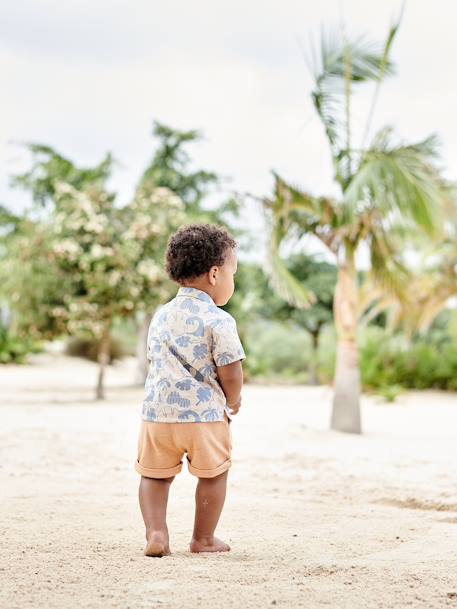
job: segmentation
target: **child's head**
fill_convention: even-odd
[[[217,305],[225,305],[231,297],[234,291],[234,275],[237,269],[236,243],[232,236],[224,228],[209,224],[193,224],[181,227],[169,240],[166,255],[166,269],[170,278],[182,286],[198,288],[208,293]]]

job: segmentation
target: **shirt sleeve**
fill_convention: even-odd
[[[237,332],[236,323],[233,318],[227,318],[212,328],[212,353],[214,361],[217,367],[223,366],[246,358],[245,353]]]

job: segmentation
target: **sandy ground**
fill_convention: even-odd
[[[143,557],[144,529],[137,501],[138,474],[134,470],[142,390],[131,386],[132,360],[109,369],[107,402],[94,404],[92,397],[96,366],[81,360],[46,354],[35,357],[33,365],[0,367],[1,404],[0,607],[7,609],[99,608],[226,609],[318,607],[351,608],[457,607],[457,396],[428,392],[403,395],[394,407],[364,398],[363,407],[364,436],[327,432],[331,391],[327,388],[246,386],[243,410],[233,423],[234,457],[226,506],[218,533],[233,546],[230,554],[190,555],[187,548],[192,526],[194,479],[184,469],[172,486],[169,514],[173,556],[161,559]]]

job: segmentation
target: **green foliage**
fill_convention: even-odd
[[[307,366],[310,354],[310,342],[308,334],[294,324],[262,321],[258,321],[252,325],[246,333],[245,338],[246,347],[248,356],[245,363],[246,369],[249,375],[265,381],[279,381],[283,382],[289,380],[296,382],[307,382],[308,378]]]
[[[236,318],[239,325],[249,324],[254,320],[261,318],[271,319],[275,317],[283,302],[270,287],[267,275],[259,264],[239,261],[237,272],[235,276],[235,291],[231,299],[224,308]]]
[[[196,130],[183,131],[172,128],[155,120],[153,127],[153,135],[158,144],[157,148],[149,164],[144,171],[139,181],[139,189],[147,185],[154,187],[164,187],[175,193],[184,203],[187,221],[211,222],[224,225],[230,228],[228,221],[230,217],[239,215],[239,200],[232,196],[225,200],[219,201],[217,205],[210,209],[205,204],[207,196],[210,192],[214,193],[219,186],[219,180],[216,173],[201,169],[193,170],[191,158],[187,150],[188,145],[197,144],[202,138],[202,134]]]
[[[65,349],[66,353],[71,356],[84,358],[96,362],[97,360],[100,347],[100,341],[89,335],[90,336],[75,336],[70,338],[66,344]],[[109,359],[109,363],[113,363],[113,361],[118,360],[125,356],[125,354],[122,343],[117,338],[112,337],[110,342]]]
[[[168,234],[182,222],[182,201],[166,188],[149,188],[145,186],[139,189],[134,200],[122,208],[115,207],[112,198],[103,191],[94,190],[78,191],[63,183],[56,194],[57,212],[53,217],[49,227],[52,241],[51,258],[53,264],[71,278],[71,290],[66,296],[66,309],[60,311],[71,334],[86,329],[99,337],[106,323],[115,316],[131,316],[135,310],[155,306],[169,295],[169,283],[161,264]]]
[[[362,381],[365,388],[383,392],[387,388],[401,387],[407,389],[428,389],[457,390],[457,343],[448,332],[437,325],[426,335],[417,337],[410,343],[406,342],[404,337],[400,334],[392,335],[381,328],[369,327],[361,338],[361,347],[360,356]]]
[[[32,193],[33,202],[43,206],[52,201],[56,193],[56,183],[61,182],[68,183],[76,189],[83,189],[88,186],[96,187],[102,187],[111,174],[114,162],[113,158],[109,153],[96,167],[84,168],[79,168],[71,161],[64,157],[50,146],[34,143],[26,143],[26,148],[32,153],[32,167],[26,172],[11,177],[11,185],[20,187]]]
[[[392,402],[405,389],[436,389],[457,391],[457,342],[452,334],[452,320],[457,317],[456,312],[441,314],[428,333],[408,343],[402,334],[393,334],[384,328],[371,325],[360,331],[360,364],[363,388],[367,391],[375,393]],[[313,373],[311,341],[308,334],[293,322],[258,320],[247,329],[244,338],[245,347],[248,355],[245,365],[251,378],[268,382],[289,382],[308,383]],[[336,340],[335,330],[332,325],[326,325],[323,331],[318,350],[317,372],[320,382],[328,384],[333,383],[335,364]]]
[[[71,278],[65,270],[57,267],[52,261],[52,238],[46,226],[38,222],[22,219],[14,233],[10,235],[6,242],[5,253],[0,265],[0,297],[6,303],[12,314],[12,331],[21,335],[27,336],[34,340],[51,339],[66,331],[66,326],[60,312],[66,308],[65,298],[71,293]]]
[[[122,349],[122,353],[125,355],[134,356],[136,355],[138,329],[138,325],[133,317],[118,317],[113,320],[112,331],[112,338],[119,343]]]
[[[147,182],[137,189],[134,199],[123,207],[116,206],[115,199],[101,184],[104,173],[100,168],[103,163],[92,171],[74,169],[72,174],[85,176],[84,180],[93,179],[92,183],[79,189],[57,176],[49,176],[47,195],[53,206],[38,220],[23,219],[17,231],[7,239],[6,254],[0,272],[2,297],[9,303],[17,330],[27,329],[32,336],[48,338],[65,333],[76,334],[82,331],[90,332],[96,338],[106,332],[115,316],[132,316],[137,310],[153,308],[170,295],[171,283],[166,276],[162,262],[168,235],[183,222],[183,202],[167,188],[158,188]],[[38,178],[32,170],[29,186],[33,192],[35,186],[40,187],[43,170]]]
[[[317,113],[325,128],[326,134],[333,152],[338,180],[341,175],[339,162],[342,158],[341,151],[348,152],[345,148],[349,142],[346,140],[348,128],[347,121],[347,109],[343,105],[348,103],[347,92],[352,85],[370,82],[378,82],[385,76],[391,76],[394,72],[394,67],[389,58],[390,47],[398,27],[397,23],[390,30],[385,44],[369,41],[363,37],[349,39],[340,29],[336,31],[321,31],[320,48],[313,49],[313,57],[310,67],[314,77],[315,85],[312,95],[313,102]]]
[[[337,279],[337,270],[335,266],[326,262],[320,261],[314,257],[299,254],[292,256],[286,261],[286,265],[290,272],[308,289],[314,294],[315,298],[314,304],[306,309],[291,307],[285,302],[282,315],[292,319],[312,334],[318,334],[322,326],[332,321],[333,317],[333,302],[335,287]]]
[[[226,308],[242,325],[245,319],[248,324],[254,319],[280,320],[286,321],[291,319],[310,333],[317,331],[325,324],[332,320],[332,310],[333,296],[336,280],[336,268],[330,264],[302,254],[290,256],[285,263],[287,267],[305,286],[313,291],[315,295],[315,304],[305,309],[298,309],[290,305],[272,289],[270,279],[262,267],[255,263],[249,263],[239,262],[237,273],[235,277],[236,289]]]
[[[143,173],[139,185],[150,183],[157,187],[165,187],[171,190],[181,198],[189,212],[196,214],[201,211],[201,203],[211,187],[217,184],[217,177],[214,173],[202,170],[194,171],[190,169],[190,157],[186,149],[186,145],[198,142],[202,136],[197,130],[181,131],[155,121],[152,133],[159,143],[158,147],[150,163]]]
[[[33,340],[29,337],[25,337],[13,332],[0,323],[0,364],[4,364],[15,363],[20,364],[25,363],[28,355],[34,353],[41,351],[41,346],[39,342]]]
[[[238,202],[231,198],[213,210],[204,209],[203,202],[210,189],[218,184],[216,174],[202,170],[193,170],[186,146],[201,139],[198,131],[179,131],[155,122],[154,135],[160,143],[151,162],[140,178],[132,201],[122,207],[117,204],[115,194],[108,191],[107,181],[115,164],[110,153],[96,167],[79,167],[49,146],[40,144],[25,144],[33,157],[29,171],[12,177],[12,184],[30,191],[35,206],[20,219],[0,206],[0,299],[7,303],[12,314],[15,331],[20,332],[27,330],[32,337],[51,339],[62,334],[79,335],[86,332],[91,338],[88,343],[78,339],[72,348],[86,352],[100,346],[100,362],[107,350],[115,319],[134,318],[137,312],[154,310],[158,305],[171,297],[176,288],[165,274],[163,260],[169,235],[187,221],[211,221],[227,225],[226,215],[238,213]],[[131,332],[128,337],[130,354],[133,350]]]
[[[403,389],[400,385],[390,385],[392,386],[381,387],[377,390],[377,394],[384,398],[385,401],[391,403],[395,402],[396,398],[401,394]]]
[[[367,202],[383,216],[393,213],[399,213],[397,224],[413,222],[427,233],[434,235],[442,222],[441,209],[446,193],[436,167],[438,156],[438,141],[436,136],[431,136],[421,141],[405,145],[395,143],[392,128],[386,127],[379,131],[370,147],[363,153],[356,173],[352,176],[344,194],[345,203],[351,213],[357,215],[367,207]]]
[[[336,278],[336,271],[334,266],[303,255],[289,257],[286,264],[306,286],[315,292],[315,304],[306,309],[297,309],[286,302],[271,288],[269,279],[260,265],[252,263],[239,263],[235,278],[236,288],[234,295],[225,308],[237,319],[238,330],[247,352],[246,369],[248,374],[278,376],[278,370],[282,370],[286,376],[295,376],[303,380],[316,381],[318,376],[317,369],[317,361],[318,355],[308,348],[311,343],[317,348],[322,328],[332,319],[332,306],[333,294]],[[286,337],[293,336],[298,332],[301,336],[303,329],[313,337],[313,344],[306,338],[307,352],[306,357],[293,360],[285,365],[288,355],[293,353],[286,344],[284,353],[279,354],[282,346],[277,349],[275,354],[268,351],[269,347],[275,352],[272,346],[275,339],[274,328],[281,328]],[[252,327],[257,327],[257,322],[261,324],[266,337],[265,349],[259,351],[249,337],[252,335]],[[276,322],[271,324],[266,321]]]

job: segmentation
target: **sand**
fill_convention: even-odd
[[[171,487],[169,518],[173,556],[160,559],[143,557],[144,531],[137,500],[139,476],[134,470],[142,389],[132,386],[133,360],[126,360],[110,368],[108,375],[108,398],[103,404],[92,401],[97,368],[91,363],[54,354],[35,355],[32,365],[0,367],[1,405],[0,446],[1,506],[0,607],[7,609],[99,608],[226,609],[318,607],[351,608],[457,607],[457,396],[435,392],[407,393],[393,406],[368,398],[363,399],[364,436],[355,436],[327,431],[331,388],[246,386],[242,411],[233,422],[234,452],[227,503],[217,533],[233,547],[231,553],[215,555],[190,555],[187,546],[192,528],[194,479],[184,468]]]

